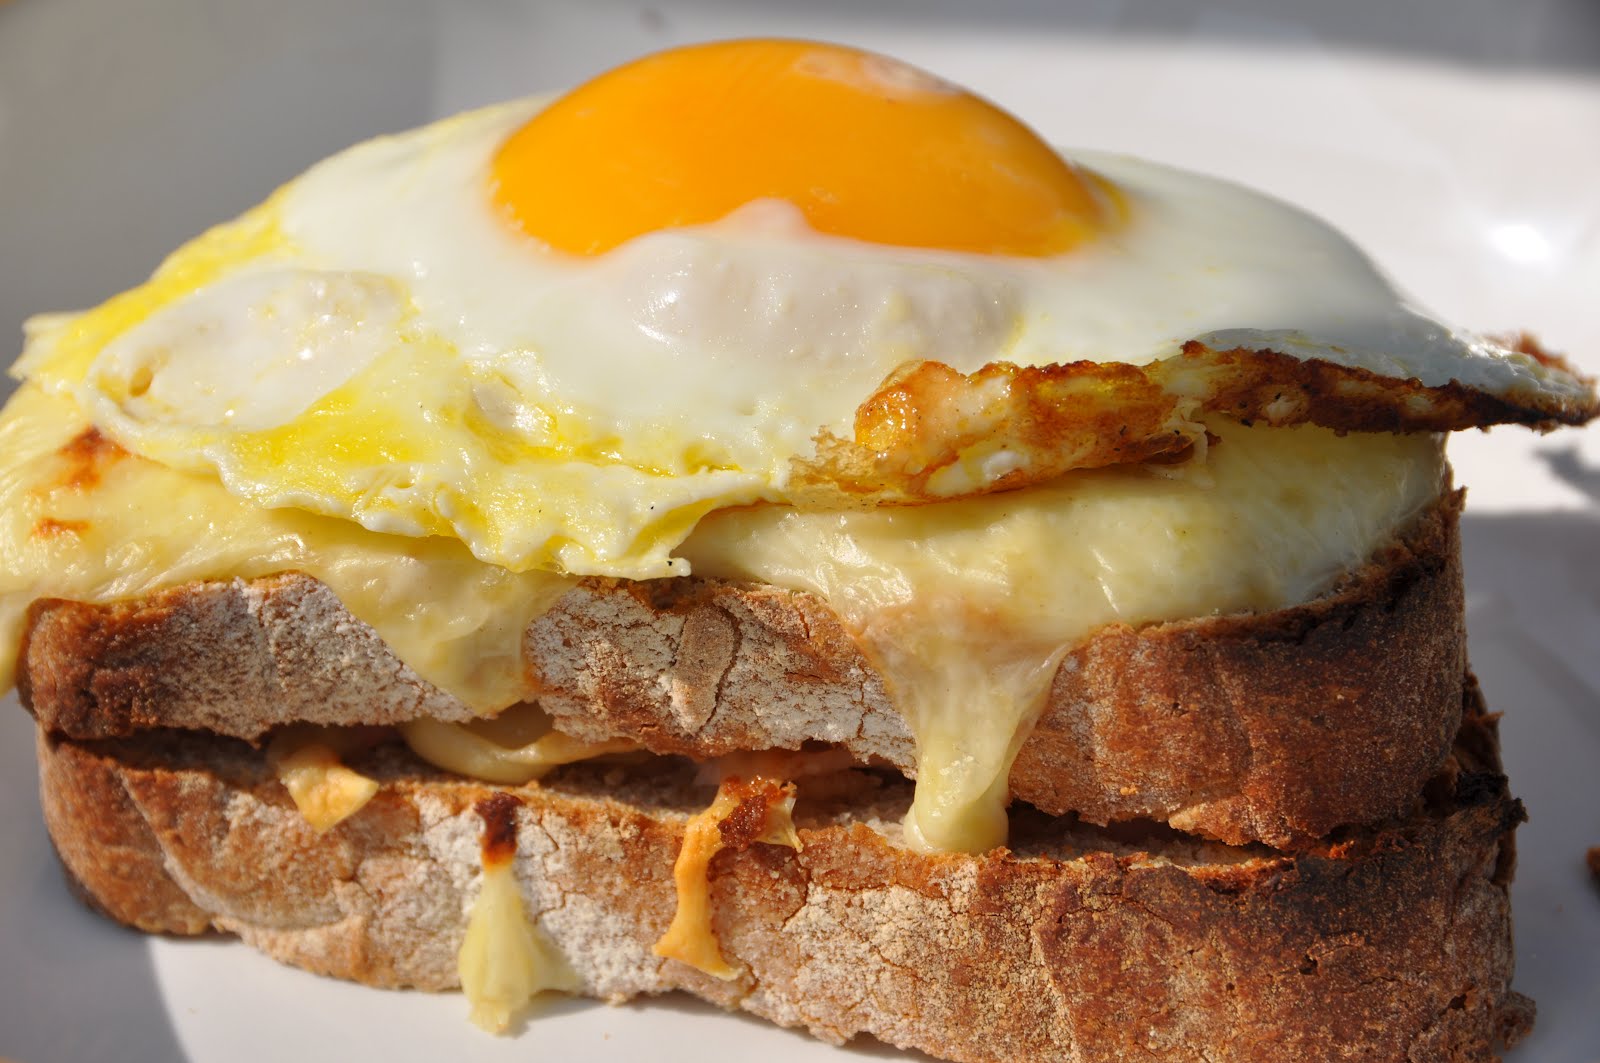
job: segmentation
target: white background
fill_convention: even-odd
[[[774,34],[830,38],[888,51],[990,96],[1060,143],[1128,151],[1246,181],[1323,214],[1355,237],[1425,305],[1458,324],[1485,330],[1533,329],[1592,373],[1600,372],[1600,6],[1586,0],[1230,3],[1093,0],[1089,2],[713,3],[347,2],[0,0],[0,347],[17,349],[27,313],[87,306],[143,278],[164,253],[209,224],[234,215],[319,158],[352,142],[500,98],[564,86],[644,51],[706,37]],[[153,942],[92,918],[65,894],[38,816],[29,722],[10,698],[0,711],[0,1054],[23,1061],[320,1058],[519,1059],[563,1053],[586,1059],[703,1060],[708,1052],[759,1055],[770,1062],[843,1058],[805,1038],[673,998],[619,1009],[579,1001],[549,1004],[517,1040],[494,1041],[466,1025],[460,997],[368,991],[315,979],[223,942]],[[1460,437],[1452,448],[1460,479],[1472,488],[1466,536],[1472,656],[1503,726],[1509,772],[1533,819],[1519,834],[1517,987],[1540,1001],[1539,1028],[1514,1061],[1600,1062],[1600,894],[1585,877],[1582,855],[1600,834],[1600,431],[1541,436],[1505,429]],[[899,1056],[879,1046],[856,1046],[849,1054]]]

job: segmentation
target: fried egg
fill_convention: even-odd
[[[511,102],[357,146],[315,167],[251,212],[179,249],[146,284],[82,315],[36,320],[18,373],[72,399],[126,449],[175,468],[213,474],[246,501],[346,518],[378,532],[459,538],[478,559],[509,569],[648,578],[689,572],[674,550],[708,511],[755,502],[917,502],[1023,485],[1072,469],[1190,452],[1209,412],[1348,427],[1351,403],[1384,410],[1377,427],[1443,429],[1519,412],[1528,421],[1576,418],[1588,392],[1557,364],[1459,335],[1411,308],[1356,247],[1325,224],[1287,205],[1231,184],[1131,158],[1054,151],[1017,120],[980,98],[898,62],[848,48],[794,41],[732,41],[677,49],[625,65],[562,97]],[[1493,415],[1459,400],[1462,393],[1494,398]],[[1311,389],[1296,365],[1322,366]]]

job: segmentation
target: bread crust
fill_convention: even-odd
[[[211,924],[289,964],[377,986],[455,987],[455,957],[477,880],[484,820],[474,809],[495,793],[516,797],[517,876],[540,928],[577,970],[585,994],[612,1001],[677,989],[840,1043],[859,1033],[954,1060],[1488,1060],[1531,1022],[1531,1005],[1509,989],[1512,961],[1508,896],[1511,832],[1523,814],[1497,770],[1492,725],[1472,706],[1454,755],[1411,815],[1376,828],[1350,831],[1294,855],[1201,842],[1156,826],[1108,831],[1030,814],[1020,817],[1014,852],[920,855],[890,843],[910,790],[904,780],[858,771],[800,782],[800,851],[760,844],[719,855],[711,867],[717,929],[724,951],[744,972],[728,983],[650,953],[674,910],[671,870],[686,819],[711,799],[681,762],[568,768],[542,785],[494,787],[441,775],[392,746],[360,765],[384,782],[373,802],[327,835],[316,836],[299,817],[257,750],[197,733],[80,744],[39,734],[46,817],[68,873],[112,917],[146,929],[186,933]]]
[[[1258,840],[1284,849],[1304,845],[1344,824],[1373,822],[1401,811],[1443,760],[1458,723],[1465,649],[1458,524],[1462,493],[1447,492],[1402,536],[1318,600],[1266,614],[1205,617],[1141,627],[1108,625],[1067,656],[1010,776],[1014,795],[1054,815],[1073,811],[1094,824],[1148,817],[1234,844]],[[528,628],[523,645],[535,695],[563,731],[584,739],[631,738],[653,751],[701,758],[822,741],[842,745],[862,760],[914,772],[916,744],[877,675],[835,614],[815,596],[764,586],[689,578],[647,582],[585,579]],[[413,718],[469,719],[467,708],[413,673],[320,582],[293,572],[259,580],[193,584],[133,601],[96,605],[54,600],[36,602],[30,614],[17,672],[23,703],[50,732],[77,739],[117,737],[152,728],[197,729],[253,741],[281,723],[390,724]]]

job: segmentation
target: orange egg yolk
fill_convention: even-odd
[[[606,73],[555,101],[506,140],[493,161],[494,198],[523,232],[563,252],[593,256],[655,230],[714,222],[751,201],[772,198],[789,202],[819,232],[887,245],[1016,256],[1054,256],[1093,236],[1107,215],[1106,193],[1015,118],[971,94],[892,59],[845,47],[785,39],[709,43],[654,54]]]

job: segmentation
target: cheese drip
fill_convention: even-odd
[[[365,807],[380,789],[378,782],[353,770],[343,763],[338,738],[340,730],[331,728],[320,728],[310,731],[289,730],[276,737],[267,748],[268,761],[304,819],[319,834],[326,833]]]
[[[1287,607],[1319,595],[1412,520],[1442,490],[1444,467],[1440,440],[1431,435],[1336,434],[1319,428],[1249,428],[1219,419],[1208,427],[1220,439],[1203,466],[1172,469],[1117,468],[1073,473],[1042,487],[930,506],[806,513],[775,505],[723,511],[706,518],[682,550],[698,575],[757,581],[818,594],[841,616],[880,673],[918,743],[916,798],[905,824],[906,843],[922,849],[981,851],[1005,842],[1009,771],[1017,751],[1045,701],[1057,665],[1066,651],[1101,626]]]
[[[567,962],[528,918],[514,871],[514,860],[508,855],[499,859],[485,854],[480,890],[473,903],[458,959],[458,971],[463,991],[471,1005],[470,1020],[490,1033],[505,1033],[517,1013],[542,991],[576,993],[583,987]]]
[[[170,469],[83,436],[89,425],[72,401],[25,383],[0,415],[0,666],[0,690],[13,684],[15,651],[29,603],[43,596],[97,602],[139,596],[192,581],[256,577],[289,570],[303,571],[327,584],[354,615],[372,626],[396,654],[419,674],[480,712],[496,712],[526,696],[521,651],[522,633],[573,581],[542,570],[517,574],[477,561],[458,540],[383,535],[346,521],[289,509],[263,509],[233,496],[214,478]]]
[[[726,982],[738,978],[743,969],[725,959],[714,927],[710,877],[710,862],[726,848],[742,851],[757,842],[801,850],[802,843],[792,818],[796,794],[794,785],[760,775],[746,781],[735,775],[723,778],[711,805],[686,823],[683,841],[673,869],[677,906],[671,924],[651,949],[655,955],[681,962]]]

